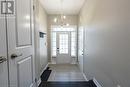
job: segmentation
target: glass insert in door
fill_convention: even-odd
[[[68,42],[69,38],[69,35],[67,34],[59,34],[59,54],[68,54],[69,40]]]

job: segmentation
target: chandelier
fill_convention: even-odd
[[[66,18],[66,16],[63,12],[63,0],[60,0],[61,6],[61,8],[60,15],[57,15],[59,16],[54,18],[54,22],[60,24],[60,26],[69,26],[69,23],[66,23],[67,16]]]

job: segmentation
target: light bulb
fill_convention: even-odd
[[[64,19],[66,19],[66,16],[63,16]]]
[[[69,23],[67,23],[66,26],[69,26]]]
[[[54,18],[54,22],[56,23],[57,22],[57,18]]]

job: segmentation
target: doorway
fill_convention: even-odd
[[[71,63],[71,59],[70,48],[70,32],[57,32],[57,42],[56,40],[57,46],[57,53],[56,62],[59,63]]]
[[[68,64],[75,63],[76,63],[77,59],[77,30],[76,26],[68,26],[70,27],[66,26],[65,27],[57,26],[53,26],[51,32],[51,57],[53,58],[51,58],[54,63],[59,64],[63,64],[70,63]]]

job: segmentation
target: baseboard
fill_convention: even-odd
[[[47,66],[48,68],[49,62],[45,67],[40,74],[40,76],[41,76],[44,71],[45,69],[46,71]],[[37,82],[37,86],[39,86],[41,82],[41,79],[39,78]]]
[[[40,74],[40,77],[44,71],[45,69],[46,71],[47,66],[48,68],[49,62],[45,67]]]
[[[36,84],[34,83],[32,83],[30,87],[36,87]]]
[[[41,85],[41,80],[40,78],[37,82],[37,86],[39,87],[40,83]]]
[[[89,81],[84,73],[82,73],[85,80],[88,81]]]
[[[97,87],[102,87],[96,79],[97,78],[93,78],[93,81]]]

